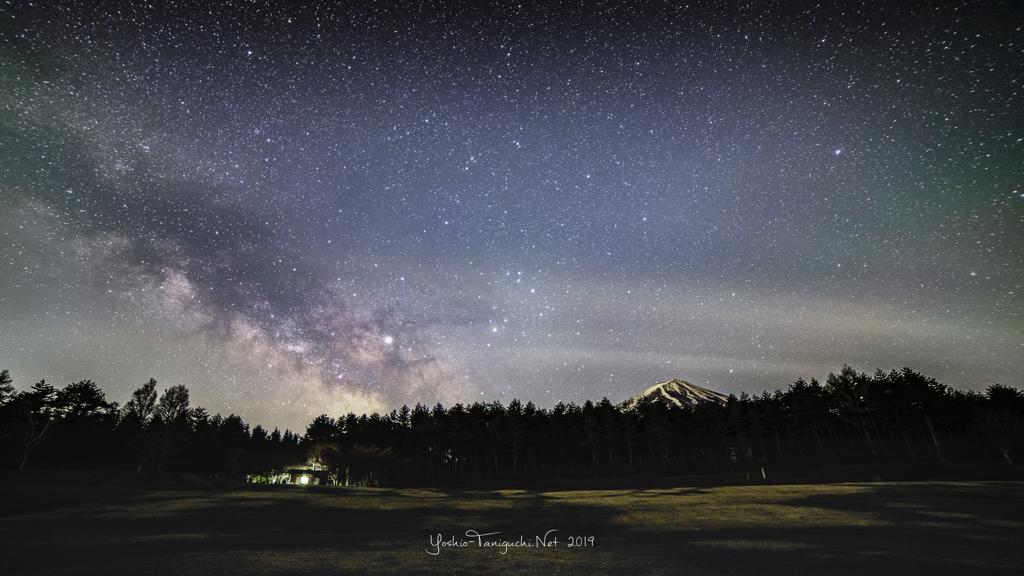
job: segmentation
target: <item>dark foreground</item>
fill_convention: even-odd
[[[846,484],[634,489],[593,491],[358,489],[188,485],[184,491],[10,482],[0,483],[0,574],[217,574],[577,574],[1024,574],[1024,482],[850,483]],[[495,535],[467,538],[467,531]],[[556,546],[537,546],[543,539]]]

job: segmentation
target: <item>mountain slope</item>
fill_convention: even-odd
[[[624,409],[629,409],[638,402],[640,398],[645,397],[653,401],[660,401],[672,407],[688,406],[693,408],[698,402],[710,401],[725,405],[727,401],[727,396],[717,392],[706,389],[678,379],[674,379],[656,385],[628,399],[617,407]]]

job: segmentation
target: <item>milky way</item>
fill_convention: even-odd
[[[266,426],[300,429],[319,413],[388,412],[403,405],[527,399],[542,407],[605,397],[617,402],[659,381],[679,378],[729,394],[784,388],[797,377],[823,377],[847,363],[863,371],[911,367],[947,384],[978,391],[994,382],[1020,387],[1024,337],[1024,9],[1016,2],[927,3],[915,9],[891,3],[605,3],[510,3],[484,8],[472,3],[378,2],[359,7],[288,3],[104,3],[59,2],[0,6],[0,364],[23,390],[42,377],[57,385],[89,378],[120,403],[152,375],[161,388],[185,383],[195,404]]]

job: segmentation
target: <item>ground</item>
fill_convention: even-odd
[[[193,482],[178,490],[13,482],[10,476],[0,479],[4,505],[0,511],[0,573],[7,575],[35,574],[492,574],[907,574],[1024,574],[1024,482],[887,482],[565,491],[261,487]],[[466,535],[470,531],[488,535],[477,539]]]

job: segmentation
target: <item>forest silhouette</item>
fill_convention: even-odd
[[[388,414],[319,416],[300,433],[251,427],[236,415],[210,415],[202,407],[191,407],[187,387],[179,385],[160,391],[152,378],[133,393],[124,406],[108,401],[97,384],[86,379],[58,389],[42,380],[23,392],[15,390],[8,370],[0,371],[0,469],[125,470],[165,471],[267,483],[280,482],[291,469],[315,469],[323,483],[350,486],[408,486],[463,485],[543,479],[636,478],[729,474],[763,478],[781,471],[806,470],[825,466],[997,462],[1011,464],[1024,431],[1024,392],[995,383],[983,393],[955,389],[907,368],[869,375],[845,366],[822,382],[799,379],[784,390],[729,397],[725,405],[706,401],[693,407],[674,407],[644,399],[624,409],[606,399],[538,408],[532,402],[488,403],[403,407]]]

